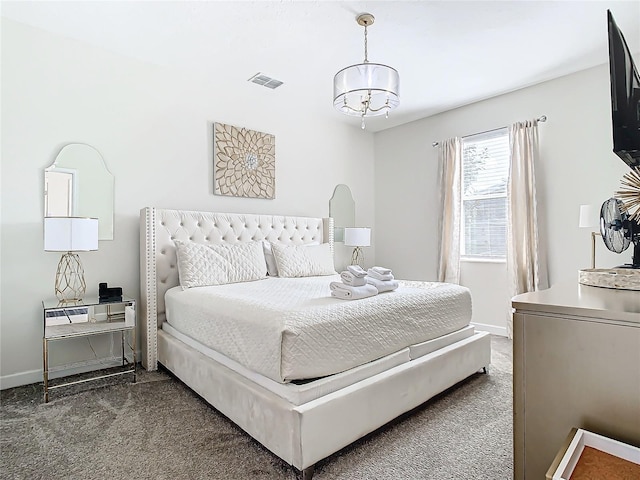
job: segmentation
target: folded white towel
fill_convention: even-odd
[[[341,282],[330,282],[331,295],[334,297],[347,300],[353,300],[365,298],[376,295],[379,291],[372,285],[367,284],[365,285],[356,287],[347,285]]]
[[[357,277],[348,271],[344,271],[340,273],[342,282],[347,285],[354,286],[362,286],[367,284],[366,277]]]
[[[368,284],[373,285],[378,291],[378,293],[389,292],[387,291],[392,291],[398,288],[399,282],[395,280],[391,280],[385,281],[380,280],[367,276],[366,279]]]
[[[381,274],[370,268],[367,273],[368,276],[375,279],[385,281],[389,281],[394,279],[394,277],[392,273],[385,274]]]
[[[358,265],[349,265],[351,266],[347,266],[347,270],[356,277],[360,278],[364,278],[367,274],[367,272],[363,268]]]
[[[375,266],[370,269],[381,275],[391,274],[392,272],[392,270],[385,267]]]

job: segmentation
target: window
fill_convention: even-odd
[[[462,216],[461,255],[470,258],[504,259],[506,255],[506,223],[507,205],[506,201],[509,166],[509,145],[508,128],[488,132],[462,138],[463,159],[462,164]]]

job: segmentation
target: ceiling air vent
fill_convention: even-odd
[[[248,80],[249,81],[266,87],[271,89],[275,89],[283,84],[283,82],[270,77],[261,73],[257,73]]]

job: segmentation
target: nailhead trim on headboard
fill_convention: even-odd
[[[141,308],[140,317],[142,332],[142,361],[145,368],[152,370],[157,369],[157,330],[165,319],[164,295],[168,289],[179,284],[176,254],[174,240],[188,240],[203,244],[235,243],[267,240],[273,243],[290,244],[302,244],[314,242],[329,243],[333,253],[333,219],[327,218],[279,216],[202,212],[160,209],[148,207],[141,210],[140,241],[141,277]]]

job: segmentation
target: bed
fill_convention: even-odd
[[[337,451],[489,365],[491,352],[489,335],[470,326],[470,294],[461,286],[421,282],[402,282],[398,290],[351,302],[330,297],[329,282],[340,278],[335,275],[313,275],[302,278],[263,278],[250,282],[181,289],[175,245],[248,246],[266,240],[279,249],[318,245],[333,252],[333,224],[330,218],[215,213],[149,208],[141,209],[141,287],[142,363],[150,371],[163,366],[265,447],[301,472],[303,480],[311,480],[315,463]],[[219,318],[214,326],[201,320],[214,312]],[[243,313],[250,312],[248,327],[237,320]],[[394,314],[396,321],[385,323],[385,319]],[[421,319],[428,314],[432,322]]]

